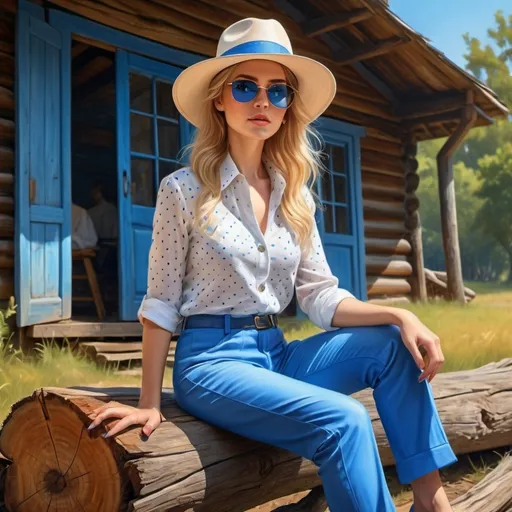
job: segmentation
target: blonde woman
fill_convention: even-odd
[[[284,448],[313,461],[317,465],[331,512],[382,512],[395,510],[379,457],[371,422],[366,409],[349,394],[370,386],[395,459],[400,482],[412,484],[416,512],[451,510],[437,470],[456,461],[438,416],[430,385],[444,360],[438,337],[407,310],[364,303],[340,287],[328,264],[314,218],[316,203],[312,187],[320,169],[320,153],[313,148],[314,131],[309,124],[323,113],[334,97],[336,85],[332,72],[314,60],[293,54],[287,33],[277,21],[248,18],[227,27],[219,40],[217,56],[184,70],[174,84],[173,99],[180,113],[198,128],[190,153],[190,167],[183,168],[163,179],[158,193],[149,263],[148,290],[138,313],[143,325],[143,376],[139,407],[106,405],[93,412],[91,429],[107,418],[123,418],[106,435],[113,435],[131,425],[140,424],[148,437],[163,419],[160,410],[162,379],[171,333],[179,332],[173,376],[175,399],[184,410],[205,421],[241,435]],[[276,316],[291,302],[295,288],[299,306],[323,332],[302,340],[286,342]],[[428,364],[424,367],[420,345],[428,352]]]

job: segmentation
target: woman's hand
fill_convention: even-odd
[[[148,437],[158,426],[165,419],[157,407],[136,407],[130,406],[116,402],[110,402],[93,410],[88,416],[93,420],[88,429],[90,430],[96,427],[104,420],[108,418],[120,418],[120,421],[104,435],[105,438],[112,436],[132,425],[143,425],[142,432]]]
[[[421,382],[426,378],[431,382],[439,370],[445,359],[441,347],[439,337],[424,325],[415,314],[407,310],[401,310],[398,316],[399,320],[398,324],[401,330],[402,340],[412,355],[418,366],[423,372],[418,381]],[[419,347],[423,347],[426,352],[426,359],[425,364]]]

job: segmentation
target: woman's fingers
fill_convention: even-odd
[[[149,418],[144,426],[142,430],[145,435],[149,437],[151,434],[157,427],[161,422],[161,416],[160,412],[155,409],[151,413]]]
[[[119,407],[113,407],[109,408],[98,414],[88,427],[88,431],[94,428],[101,423],[104,419],[115,417],[122,418],[132,413],[131,409],[125,406]]]
[[[139,424],[143,422],[143,418],[141,418],[139,413],[131,413],[122,419],[116,423],[116,425],[107,432],[103,437],[110,437],[120,432],[126,428],[130,426],[135,424]]]
[[[426,379],[432,380],[435,375],[444,361],[444,357],[440,345],[440,341],[438,337],[434,335],[434,337],[426,340],[423,344],[427,352],[428,359],[428,363],[425,369],[419,379],[419,383]]]

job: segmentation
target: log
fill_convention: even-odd
[[[512,498],[512,456],[506,455],[495,469],[489,473],[486,477],[464,494],[452,502],[454,512],[498,512],[511,510]]]
[[[367,290],[368,296],[383,295],[392,295],[390,296],[398,295],[409,294],[411,290],[410,284],[406,279],[396,278],[391,278],[376,276],[367,276]]]
[[[172,391],[166,388],[162,395],[162,410],[166,419],[147,441],[141,438],[139,426],[129,428],[113,438],[105,439],[100,436],[103,427],[87,432],[88,413],[103,402],[112,400],[132,405],[138,402],[139,388],[84,388],[43,388],[15,403],[0,432],[0,451],[10,462],[6,472],[4,496],[7,510],[13,510],[26,499],[28,511],[48,510],[50,499],[55,509],[76,510],[76,503],[85,504],[83,510],[105,511],[126,510],[143,511],[160,510],[234,512],[247,509],[280,497],[318,487],[321,483],[315,464],[284,450],[244,438],[196,419],[177,406]],[[506,446],[512,443],[512,357],[476,369],[438,375],[431,384],[437,407],[448,437],[456,453],[460,454]],[[371,389],[353,394],[369,411],[383,466],[394,464],[394,459],[374,404]],[[308,497],[310,504],[321,505],[322,493],[316,488]],[[106,424],[107,431],[115,421]]]

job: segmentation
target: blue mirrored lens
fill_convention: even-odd
[[[274,84],[268,88],[267,93],[270,102],[275,106],[279,108],[287,108],[290,104],[293,98],[294,91],[287,84]],[[232,83],[232,93],[235,100],[241,102],[248,102],[254,99],[258,93],[258,87],[255,82],[248,80],[237,80]]]
[[[242,102],[246,102],[250,101],[256,97],[258,92],[257,84],[251,81],[247,80],[237,80],[232,83],[233,98],[237,101]]]
[[[284,108],[288,107],[291,96],[289,87],[285,84],[274,84],[267,90],[269,100],[273,105],[280,108]]]

